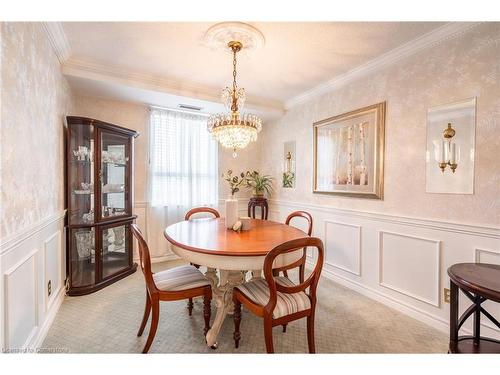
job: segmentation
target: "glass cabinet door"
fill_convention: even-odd
[[[99,220],[104,220],[122,216],[131,215],[128,195],[129,189],[130,161],[130,139],[129,137],[101,130],[99,133],[100,151],[101,153],[100,158],[101,162],[99,174],[100,184],[100,216]]]
[[[79,287],[93,285],[96,281],[96,260],[95,231],[93,227],[88,228],[70,229],[71,244],[70,249],[70,264],[71,270],[70,274],[72,287]]]
[[[110,227],[104,227],[101,232],[102,236],[101,241],[102,239],[102,278],[104,279],[113,275],[121,271],[129,266],[130,256],[131,256],[130,229],[130,224],[120,224]]]
[[[94,127],[86,124],[69,124],[70,131],[69,148],[68,184],[69,214],[69,224],[92,224],[94,221],[94,162],[93,158],[94,152],[94,144],[93,137]]]

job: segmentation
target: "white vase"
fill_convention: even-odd
[[[230,198],[225,200],[225,215],[226,227],[231,229],[238,220],[238,200],[234,198]]]

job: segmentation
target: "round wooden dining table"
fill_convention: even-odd
[[[213,298],[217,309],[215,318],[211,328],[206,335],[207,344],[212,347],[217,347],[217,337],[227,313],[232,314],[233,310],[232,296],[233,288],[245,281],[247,272],[251,270],[252,278],[261,278],[265,255],[275,247],[285,242],[300,238],[309,237],[306,233],[295,227],[272,221],[251,219],[250,230],[236,232],[226,227],[224,218],[204,218],[185,221],[168,226],[164,232],[165,237],[172,245],[174,253],[193,264],[203,265],[207,267],[206,277],[211,281]],[[290,264],[300,259],[303,253],[301,248],[276,258],[274,266],[279,267]]]

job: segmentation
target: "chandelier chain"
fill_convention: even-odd
[[[236,68],[237,60],[236,56],[237,52],[237,48],[233,48],[233,84],[232,101],[231,110],[234,112],[238,111],[238,108],[236,94],[236,89],[237,87],[236,80],[237,70],[236,72],[237,66]]]

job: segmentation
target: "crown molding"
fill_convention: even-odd
[[[421,51],[463,34],[481,23],[482,22],[450,22],[417,38],[375,58],[353,69],[290,99],[285,102],[285,109],[287,110],[294,106],[307,102],[313,98],[324,94],[369,74],[387,67],[395,63],[400,60],[413,55]]]
[[[71,49],[65,33],[61,22],[43,22],[42,24],[54,51],[58,59],[61,64],[65,63],[69,58],[71,53]]]
[[[220,89],[211,87],[196,83],[163,76],[153,75],[121,68],[116,66],[105,65],[91,61],[75,59],[71,58],[63,64],[62,71],[64,75],[105,82],[115,83],[137,88],[162,92],[202,100],[220,103]],[[248,106],[258,109],[282,113],[283,115],[284,109],[282,101],[261,98],[253,96],[248,96],[246,102]]]

